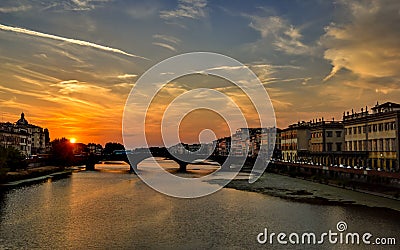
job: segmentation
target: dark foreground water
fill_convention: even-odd
[[[202,249],[207,248],[230,249],[279,248],[316,249],[325,248],[338,249],[367,248],[361,243],[360,245],[330,244],[326,238],[324,245],[276,245],[272,246],[268,243],[261,245],[255,240],[258,234],[268,227],[268,232],[302,233],[307,232],[314,232],[318,235],[329,230],[337,232],[336,226],[339,221],[347,222],[347,232],[370,233],[375,237],[396,237],[399,242],[400,222],[399,214],[382,209],[354,206],[349,207],[312,205],[293,202],[260,194],[229,189],[224,189],[206,197],[195,199],[181,199],[168,197],[155,191],[148,187],[134,175],[126,173],[126,165],[106,166],[98,167],[104,171],[74,173],[70,178],[0,192],[0,249],[154,249]],[[400,241],[396,246],[386,246],[382,249],[398,249]]]

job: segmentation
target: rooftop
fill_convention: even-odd
[[[375,106],[371,108],[372,112],[371,114],[368,110],[368,108],[366,105],[365,110],[361,107],[361,112],[355,112],[352,108],[351,113],[348,111],[343,113],[343,121],[345,121],[362,118],[364,117],[375,116],[381,114],[392,112],[400,111],[400,104],[395,103],[391,102],[387,102],[379,105],[378,101]]]

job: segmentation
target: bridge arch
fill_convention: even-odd
[[[164,157],[174,161],[179,165],[179,172],[187,172],[187,165],[192,163],[199,159],[204,159],[205,155],[196,155],[198,154],[188,155],[186,154],[181,157],[176,157],[167,151],[154,151],[134,152],[126,151],[120,150],[122,151],[114,152],[113,154],[101,159],[100,158],[88,157],[86,165],[87,170],[95,170],[95,164],[101,160],[122,161],[127,162],[130,166],[130,172],[135,173],[138,169],[138,164],[147,159],[155,157]],[[235,158],[241,159],[241,157],[237,157],[219,156],[212,155],[206,158],[207,159],[212,160],[218,163],[224,171],[230,171],[231,165],[235,163],[238,159]],[[254,164],[251,159],[248,158],[245,162]],[[180,160],[185,158],[187,161]]]

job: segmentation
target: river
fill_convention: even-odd
[[[101,164],[96,166],[99,171],[84,171],[75,173],[69,178],[11,189],[0,192],[0,249],[169,249],[202,249],[206,248],[227,249],[259,249],[271,248],[270,242],[262,245],[257,242],[257,235],[268,228],[268,232],[282,232],[291,233],[314,232],[318,235],[329,230],[337,231],[336,226],[339,221],[347,222],[347,232],[370,233],[375,237],[395,237],[399,242],[400,222],[399,213],[384,209],[361,206],[343,206],[315,205],[291,201],[262,194],[225,188],[211,195],[195,199],[182,199],[169,197],[152,190],[135,175],[126,173],[129,167],[123,164]],[[326,240],[323,245],[302,245],[290,244],[286,246],[278,244],[275,239],[273,248],[282,248],[311,249],[331,248],[351,249],[356,246],[350,244],[332,245]],[[395,246],[385,246],[384,249],[396,249]],[[357,248],[368,247],[360,243]]]

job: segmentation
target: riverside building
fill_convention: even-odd
[[[344,141],[344,130],[343,123],[339,121],[325,121],[323,118],[312,121],[308,124],[308,128],[310,135],[308,146],[308,150],[305,150],[298,152],[298,160],[304,162],[308,162],[313,163],[319,165],[333,165],[337,164],[339,157],[343,155]]]
[[[310,136],[310,126],[311,122],[303,122],[305,121],[295,124],[289,125],[289,127],[281,131],[280,138],[281,149],[282,159],[285,161],[293,162],[297,160],[299,155],[306,153],[308,151]]]
[[[345,132],[345,143],[346,151],[355,153],[354,156],[347,159],[347,164],[352,165],[362,164],[362,165],[376,170],[395,171],[399,171],[399,128],[400,104],[389,102],[382,104],[376,104],[369,112],[367,107],[359,112],[352,111],[343,114],[343,121]]]
[[[0,146],[7,148],[11,147],[16,149],[20,151],[25,157],[29,157],[36,154],[45,153],[50,141],[49,135],[49,131],[38,126],[29,123],[26,119],[24,113],[21,113],[21,117],[17,122],[13,123],[8,122],[4,123],[0,123]]]

